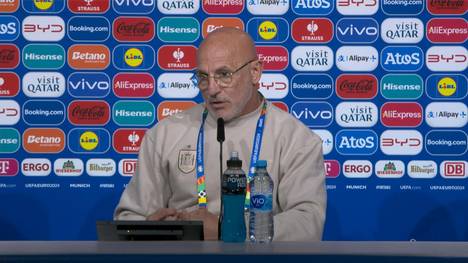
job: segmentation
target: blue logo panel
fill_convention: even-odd
[[[333,107],[329,103],[323,102],[296,102],[291,108],[291,114],[298,119],[303,122],[306,126],[311,127],[324,127],[328,126],[332,123],[334,114],[333,113]]]
[[[112,57],[114,65],[117,69],[122,70],[148,70],[152,68],[155,62],[155,51],[151,46],[147,45],[119,45],[114,48]]]
[[[326,15],[331,13],[334,7],[334,0],[322,0],[318,1],[302,0],[291,0],[291,7],[294,13],[298,14],[299,15],[313,15],[311,16],[320,15]]]
[[[94,16],[96,17],[86,16],[76,16],[71,18],[68,22],[67,31],[69,38],[74,41],[97,42],[105,41],[109,38],[110,34],[110,22],[104,17]]]
[[[0,41],[12,41],[17,39],[20,33],[20,23],[18,19],[16,17],[12,16],[0,16]]]
[[[377,40],[379,36],[379,25],[376,20],[369,18],[344,18],[339,20],[336,26],[336,36],[338,40],[344,43],[371,43]]]
[[[289,26],[288,22],[284,19],[276,18],[253,18],[248,21],[247,26],[247,31],[253,38],[255,42],[260,43],[281,43],[287,40],[289,33]]]
[[[154,9],[156,0],[112,0],[112,4],[113,8],[117,13],[122,14],[147,14],[151,13]]]
[[[73,128],[68,134],[68,138],[67,138],[69,150],[74,153],[103,153],[107,152],[110,147],[110,135],[108,131],[104,129],[100,128]],[[96,143],[93,145],[89,145],[92,144],[88,141],[93,141]],[[86,135],[91,134],[92,136]]]
[[[68,91],[72,97],[91,98],[101,98],[106,96],[109,94],[111,87],[111,82],[109,77],[107,74],[100,72],[76,72],[71,74],[68,78]]]
[[[424,62],[424,56],[423,52],[420,47],[412,46],[388,46],[381,50],[381,64],[384,69],[388,71],[415,71],[420,70]]]
[[[381,5],[383,12],[389,15],[415,15],[420,14],[423,10],[425,1],[402,0],[401,0],[397,1],[381,1]]]
[[[378,145],[378,136],[374,131],[370,130],[340,130],[336,135],[335,142],[335,147],[338,153],[345,155],[371,155],[377,151]]]
[[[429,154],[434,155],[463,155],[467,150],[467,134],[460,130],[434,130],[427,133],[425,140],[425,144],[426,150]]]
[[[60,124],[64,121],[66,112],[65,105],[61,102],[57,100],[28,100],[23,105],[23,118],[26,123],[30,125],[56,125]]]
[[[22,1],[22,5],[26,12],[33,13],[58,13],[60,12],[64,9],[66,0],[43,1],[23,0]]]
[[[291,84],[290,89],[293,96],[299,99],[324,99],[328,98],[332,95],[334,87],[333,83],[333,79],[329,75],[325,74],[296,74],[291,80]]]
[[[429,97],[433,99],[462,99],[466,97],[468,92],[467,78],[465,76],[458,74],[435,74],[429,76],[426,81],[426,92]]]

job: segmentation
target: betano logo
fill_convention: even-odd
[[[93,70],[106,69],[110,63],[110,51],[108,47],[104,45],[86,45],[76,44],[71,46],[68,50],[68,63],[71,68],[76,69]]]
[[[176,114],[191,108],[196,105],[196,103],[192,101],[163,101],[158,105],[157,110],[157,120],[160,121],[167,117],[172,116]]]
[[[202,26],[202,37],[205,38],[210,33],[215,30],[219,28],[225,27],[229,27],[236,28],[242,31],[244,31],[244,24],[242,20],[238,18],[230,18],[212,17],[208,17],[203,21]]]
[[[114,93],[117,97],[124,98],[146,98],[152,96],[155,90],[155,81],[152,75],[148,73],[119,73],[114,76],[113,81],[113,89]]]
[[[239,14],[243,11],[244,7],[244,2],[246,1],[240,0],[227,0],[223,1],[213,0],[206,0],[202,1],[202,7],[204,11],[208,14],[217,14],[232,15]]]
[[[49,129],[41,128],[30,128],[23,132],[23,147],[26,152],[31,153],[58,153],[64,150],[65,144],[65,134],[61,129],[57,128],[47,128]]]
[[[67,2],[68,8],[72,13],[85,14],[100,14],[104,13],[108,11],[110,7],[110,0],[68,0]]]
[[[18,10],[20,4],[20,0],[2,0],[4,1],[0,1],[0,12],[3,13],[12,13]]]
[[[324,18],[312,18],[314,19],[306,18],[298,18],[293,21],[292,26],[292,36],[293,40],[299,43],[328,43],[333,37],[333,24],[331,20]]]
[[[19,92],[19,88],[20,84],[19,76],[16,73],[12,72],[0,72],[0,97],[12,97],[16,96]]]
[[[125,52],[124,56],[124,60],[127,65],[131,67],[138,67],[143,63],[144,57],[143,53],[140,49],[136,48],[130,48]]]
[[[96,133],[95,133],[92,131],[84,131],[80,136],[79,141],[81,148],[87,151],[90,151],[95,150],[99,143],[99,138]]]

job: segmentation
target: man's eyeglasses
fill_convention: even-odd
[[[208,87],[209,83],[209,79],[212,77],[217,85],[220,86],[228,86],[232,81],[232,76],[239,71],[252,62],[256,61],[258,59],[254,59],[250,60],[232,72],[227,70],[221,70],[218,72],[216,72],[213,76],[203,73],[197,71],[192,78],[192,82],[196,85],[201,89]]]

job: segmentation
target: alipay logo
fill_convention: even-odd
[[[425,110],[425,120],[428,125],[432,127],[441,128],[459,128],[463,127],[467,124],[468,120],[468,108],[464,103],[460,102],[433,102],[428,104]]]
[[[157,91],[160,96],[164,98],[193,98],[198,95],[199,91],[198,87],[193,83],[191,79],[194,74],[188,73],[163,73],[158,77],[157,82]]]
[[[323,102],[296,102],[291,108],[292,115],[304,123],[307,127],[326,127],[330,125],[333,121],[333,107],[329,103]]]
[[[422,68],[424,55],[422,50],[418,47],[414,46],[386,46],[381,52],[381,63],[383,68],[388,71],[416,71]]]
[[[341,130],[336,134],[335,145],[337,152],[343,155],[372,155],[377,150],[378,142],[378,136],[374,131],[370,130]]]
[[[342,71],[373,71],[378,65],[378,52],[374,47],[370,46],[341,46],[336,52],[336,64],[338,68]]]
[[[330,153],[333,149],[334,142],[332,141],[334,140],[333,136],[328,130],[322,129],[314,129],[313,132],[315,133],[321,138],[322,142],[322,146],[323,154],[325,155]]]
[[[254,15],[282,15],[286,13],[288,11],[289,7],[289,0],[247,0],[247,8],[250,13]]]

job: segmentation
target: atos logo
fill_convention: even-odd
[[[20,136],[19,132],[15,129],[11,128],[0,128],[0,153],[12,153],[17,152],[20,146]]]
[[[466,13],[468,9],[468,2],[460,0],[450,0],[442,1],[432,0],[428,0],[427,3],[427,8],[429,12],[430,13],[434,15],[461,15]]]
[[[0,97],[12,97],[16,96],[19,92],[20,82],[19,77],[16,73],[12,72],[0,72]]]
[[[162,13],[166,15],[190,15],[194,14],[199,11],[200,5],[200,1],[196,0],[158,0],[157,2],[158,10]]]
[[[113,176],[116,172],[116,164],[114,160],[106,158],[92,158],[94,159],[89,159],[86,163],[86,173],[90,176]]]
[[[376,13],[378,11],[379,7],[379,0],[337,0],[337,10],[340,14],[345,15],[359,15],[363,16],[368,15],[372,15]]]
[[[20,56],[20,52],[17,46],[12,44],[0,44],[0,69],[12,69],[16,68],[19,64]]]
[[[68,140],[68,148],[71,152],[76,153],[94,153],[92,154],[100,153],[104,153],[108,151],[110,147],[110,135],[108,131],[104,129],[100,128],[74,128],[69,132],[67,136]]]
[[[67,33],[70,39],[77,42],[81,41],[86,42],[102,42],[108,39],[110,35],[110,23],[108,19],[104,17],[96,16],[74,16],[68,21],[67,28],[68,29]]]
[[[112,0],[113,5],[112,5],[114,10],[119,14],[149,14],[154,10],[155,6],[155,1],[153,0]]]
[[[157,21],[157,35],[160,40],[164,42],[193,42],[197,40],[200,34],[200,25],[197,19],[190,17],[165,17]]]
[[[331,20],[323,18],[305,19],[307,18],[298,18],[293,21],[292,26],[292,37],[296,42],[301,43],[326,43],[330,42],[333,37],[333,24]]]
[[[64,150],[65,144],[65,136],[64,132],[60,129],[56,128],[50,128],[46,129],[42,128],[30,128],[23,132],[23,147],[26,152],[31,153],[58,153]]]
[[[443,161],[440,165],[440,172],[442,176],[443,177],[449,179],[460,179],[467,178],[468,174],[468,162],[466,161]]]
[[[375,174],[380,178],[402,178],[405,173],[405,166],[403,162],[399,160],[379,160],[375,165]]]
[[[336,52],[336,64],[338,68],[342,71],[373,71],[378,65],[378,51],[374,47],[370,46],[341,46]]]
[[[114,20],[113,25],[113,35],[116,40],[120,42],[149,42],[154,38],[155,34],[155,26],[154,22],[151,18],[145,17],[119,17]]]
[[[9,176],[15,176],[18,174],[19,168],[18,161],[14,159],[8,158],[0,158],[0,177]]]
[[[104,45],[80,45],[72,45],[68,50],[68,63],[71,68],[76,69],[95,70],[102,69],[106,69],[110,63],[110,51],[108,47]]]
[[[400,103],[392,102],[387,102],[382,106],[381,111],[381,120],[382,124],[388,127],[415,127],[419,126],[422,122],[423,118],[423,110],[420,104],[415,102],[398,102]]]
[[[259,61],[261,61],[263,65],[263,70],[279,71],[283,70],[288,67],[289,59],[289,54],[287,49],[281,46],[256,46]]]
[[[18,19],[16,17],[12,16],[0,16],[0,41],[13,41],[17,39],[19,35],[20,31],[20,23]]]
[[[247,2],[247,8],[250,13],[254,15],[282,15],[286,13],[288,11],[289,7],[289,0],[274,0],[270,1],[258,0],[250,0],[245,2]]]
[[[47,176],[51,173],[52,169],[52,165],[49,159],[41,158],[27,158],[22,161],[21,166],[21,171],[23,175],[28,176]]]
[[[181,98],[179,99],[188,98],[192,98],[196,97],[199,93],[199,89],[194,84],[191,80],[193,74],[189,73],[163,73],[158,77],[157,82],[157,91],[160,96],[164,98]]]
[[[379,35],[379,25],[375,19],[369,18],[343,18],[338,21],[336,28],[336,35],[338,40],[343,43],[371,43],[375,42]]]
[[[348,178],[368,178],[372,175],[373,171],[373,167],[371,162],[366,160],[348,160],[343,163],[343,175]]]
[[[334,0],[291,0],[291,7],[294,13],[298,14],[299,15],[308,15],[312,16],[323,15],[327,15],[331,13],[334,8]]]
[[[429,41],[436,43],[461,43],[465,42],[468,37],[468,24],[466,20],[461,18],[434,18],[429,20],[426,26],[426,35]]]
[[[259,84],[259,92],[268,99],[283,99],[288,95],[289,91],[289,80],[285,75],[281,74],[264,73],[261,77]]]
[[[429,154],[434,155],[439,155],[443,156],[450,155],[464,155],[467,151],[468,146],[467,142],[468,138],[466,132],[459,130],[430,130],[426,135],[425,140],[425,144],[426,150]]]
[[[114,48],[113,53],[113,63],[116,68],[120,70],[147,70],[151,69],[154,65],[155,61],[155,51],[151,46],[147,45],[119,45]]]
[[[196,65],[196,53],[197,49],[193,46],[182,46],[163,46],[159,48],[157,57],[158,59],[158,65],[161,69],[168,70],[191,70],[195,69]]]
[[[409,176],[409,177],[417,179],[427,179],[434,178],[437,174],[438,169],[437,165],[434,161],[426,160],[413,160],[408,163],[407,168],[407,172]]]
[[[336,85],[336,92],[338,96],[343,99],[370,99],[375,97],[377,93],[378,89],[377,90],[378,83],[377,79],[374,75],[368,74],[342,74],[337,78]]]
[[[420,132],[416,130],[386,130],[381,134],[380,141],[380,147],[383,153],[387,155],[415,155],[419,154],[422,150],[423,146],[423,140],[422,136]]]
[[[416,18],[388,18],[383,21],[381,28],[381,35],[384,42],[389,43],[395,44],[408,43],[412,44],[419,43],[423,39],[424,35],[424,25],[422,21]]]
[[[333,139],[334,140],[333,136],[328,130],[322,129],[314,129],[313,132],[319,136],[321,138],[322,142],[322,153],[325,155],[329,154],[333,149],[334,143]]]
[[[251,18],[247,23],[247,31],[253,38],[256,43],[282,43],[286,41],[289,35],[289,24],[285,19],[281,18],[271,18],[267,19],[263,18]]]
[[[335,139],[336,142],[335,147],[338,153],[345,155],[371,155],[375,153],[377,149],[378,145],[378,136],[374,131],[370,130],[364,130],[355,129],[351,130],[341,130],[336,134]]]
[[[150,125],[154,122],[156,113],[154,106],[151,102],[147,101],[118,101],[113,105],[112,112],[112,116],[113,120],[117,125],[124,126],[146,126]]]
[[[26,96],[30,97],[39,98],[58,98],[64,94],[66,85],[64,76],[58,72],[27,72],[23,77],[22,82],[22,86],[23,92]]]
[[[460,102],[433,102],[428,104],[425,110],[425,120],[427,124],[431,127],[442,128],[459,128],[463,127],[467,124],[468,120],[468,108],[464,103]]]
[[[340,172],[340,163],[336,160],[324,160],[325,172],[326,178],[336,178],[339,176]]]
[[[236,28],[242,31],[244,31],[244,24],[242,20],[238,18],[224,18],[212,17],[208,17],[203,21],[202,26],[202,37],[205,38],[210,33],[219,28],[225,27],[229,27]]]
[[[468,93],[468,82],[467,78],[463,75],[459,74],[434,74],[429,76],[426,80],[426,93],[430,98],[435,99],[461,99],[465,98]]]
[[[387,99],[403,99],[410,100],[417,99],[422,96],[423,90],[423,81],[419,75],[415,74],[386,74],[381,80],[381,86],[380,88],[382,96]]]
[[[0,1],[0,12],[5,13],[12,13],[17,11],[19,7],[20,3],[20,0],[2,0],[4,1]]]
[[[360,103],[352,102],[343,102],[338,104],[336,108],[336,122],[342,127],[370,127],[374,126],[377,122],[378,118],[378,108],[374,103],[370,102],[358,102]]]
[[[131,177],[135,172],[137,168],[138,164],[138,160],[136,159],[122,159],[121,161],[120,159],[118,166],[119,174],[122,176],[129,176]]]
[[[14,125],[19,122],[20,116],[21,115],[20,108],[19,104],[14,100],[0,100],[0,125]]]
[[[461,72],[466,70],[468,66],[468,51],[465,47],[461,46],[432,46],[427,50],[426,55],[426,64],[429,70],[434,71],[452,71]]]
[[[381,63],[383,68],[388,71],[417,71],[422,68],[423,62],[423,52],[420,47],[414,46],[388,46],[381,50]]]
[[[104,97],[108,95],[110,91],[110,80],[109,76],[105,73],[101,72],[73,72],[68,78],[68,91],[70,95],[74,97],[89,98],[100,98]]]
[[[103,125],[107,124],[110,118],[110,106],[106,101],[94,100],[87,101],[83,100],[77,100],[71,102],[68,106],[68,118],[70,122],[75,125]]]
[[[68,8],[71,12],[79,14],[102,14],[108,11],[110,7],[110,0],[68,0]]]
[[[65,116],[65,105],[61,101],[57,100],[28,100],[23,105],[23,119],[27,124],[32,125],[58,125],[64,122]]]
[[[113,146],[114,150],[118,153],[125,154],[136,154],[139,152],[141,143],[147,129],[117,129],[113,135]]]
[[[291,92],[294,97],[300,99],[327,99],[332,95],[333,91],[333,80],[330,75],[324,74],[296,74],[291,80]]]
[[[291,111],[292,115],[304,123],[307,127],[326,127],[330,125],[333,121],[333,107],[329,103],[323,102],[297,102],[291,106]]]
[[[62,11],[64,9],[65,5],[65,0],[22,0],[22,6],[26,12],[31,13],[58,13]]]
[[[58,16],[28,16],[23,20],[22,27],[22,33],[24,38],[29,41],[51,41],[55,42],[60,41],[64,37],[66,29],[64,20]]]
[[[157,110],[157,120],[160,121],[167,117],[171,116],[189,109],[196,105],[196,103],[192,101],[163,101],[158,105]]]
[[[203,11],[207,13],[208,14],[221,14],[230,15],[239,14],[243,11],[244,7],[244,2],[246,1],[240,0],[230,0],[224,1],[208,0],[204,0],[206,1],[202,1],[202,5]]]
[[[30,44],[23,47],[22,57],[24,66],[29,69],[60,69],[65,63],[65,51],[61,45],[55,44]]]
[[[402,0],[398,1],[382,1],[382,9],[385,14],[390,15],[410,15],[408,16],[420,14],[423,10],[424,6],[424,0],[412,1],[414,0]]]
[[[296,46],[291,52],[291,63],[294,69],[298,71],[326,71],[330,69],[333,65],[333,51],[329,47],[325,46]]]
[[[113,77],[113,89],[114,93],[117,97],[124,98],[147,98],[153,95],[155,90],[155,81],[152,75],[148,73],[119,73]]]
[[[58,176],[81,176],[84,170],[84,165],[82,160],[75,158],[59,158],[54,161],[54,173]]]

